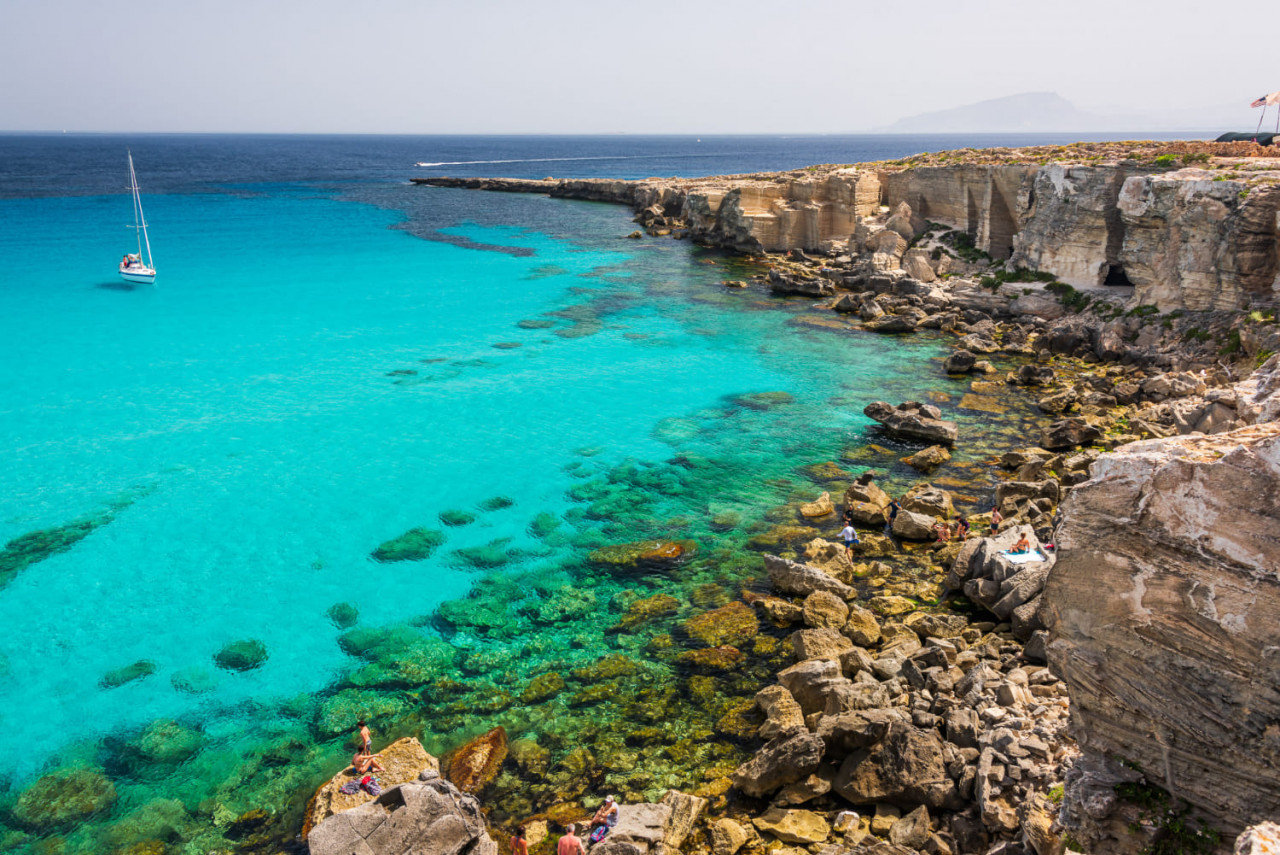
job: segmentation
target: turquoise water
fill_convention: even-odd
[[[729,762],[741,748],[700,728],[755,691],[760,674],[716,675],[714,703],[687,670],[651,651],[674,625],[760,576],[752,539],[782,521],[777,506],[842,488],[799,472],[866,445],[865,402],[913,398],[948,384],[924,368],[943,346],[925,337],[897,340],[811,325],[831,318],[803,301],[773,300],[759,288],[727,293],[719,282],[751,274],[732,259],[673,240],[628,240],[629,212],[612,206],[387,185],[334,192],[307,185],[260,182],[219,191],[145,197],[160,276],[155,287],[127,287],[112,276],[129,239],[125,195],[0,199],[0,251],[9,261],[0,297],[0,521],[0,544],[84,521],[81,534],[0,576],[0,697],[0,751],[10,758],[0,843],[33,842],[57,831],[75,852],[159,838],[174,852],[224,844],[230,817],[267,804],[282,817],[276,839],[296,832],[297,800],[340,767],[353,717],[370,713],[380,740],[413,733],[440,752],[497,723],[550,745],[553,762],[591,738],[606,782],[637,795],[681,780],[694,763]],[[513,702],[534,675],[577,670],[618,651],[639,661],[650,677],[617,685],[628,697],[669,681],[670,744],[636,750],[636,707],[584,706],[566,695],[596,678],[572,677],[565,697],[529,706]],[[397,632],[448,652],[429,680],[367,684],[328,610],[341,602],[356,607],[359,627]],[[13,813],[16,798],[35,776],[70,765],[102,770],[119,798],[79,825],[42,827]],[[695,540],[699,556],[679,573],[659,579],[614,578],[585,561],[595,547],[654,537]],[[564,783],[551,775],[538,782],[500,779],[492,801],[512,817],[565,797]],[[370,556],[379,545],[419,526],[443,532],[444,543],[426,560],[381,563]],[[672,594],[680,612],[637,635],[609,630],[637,595]],[[244,673],[218,668],[213,659],[226,643],[260,640],[267,661]],[[149,735],[172,720],[193,746],[161,761]],[[648,778],[607,765],[638,750]],[[140,678],[113,685],[103,677],[141,661]],[[449,527],[439,517],[462,510],[475,521]],[[263,757],[288,745],[287,769]],[[460,700],[446,695],[459,680],[474,692]],[[783,392],[767,405],[739,396]]]

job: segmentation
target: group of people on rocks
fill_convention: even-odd
[[[618,805],[613,795],[608,795],[589,822],[587,837],[592,844],[603,839],[618,822]],[[565,832],[557,842],[556,851],[557,855],[585,855],[585,847],[581,839],[577,834],[577,823],[570,823],[565,826]],[[528,855],[527,828],[521,824],[510,840],[512,855]]]
[[[939,518],[932,527],[936,539],[935,543],[944,543],[954,540],[964,541],[968,539],[972,527],[967,517],[962,515],[953,524]],[[843,527],[840,534],[847,556],[852,559],[855,547],[860,546],[861,542],[854,527],[854,520],[851,508],[846,507],[842,517]],[[892,536],[893,527],[899,512],[902,508],[901,503],[896,499],[891,498],[889,504],[884,510],[884,536]],[[995,535],[1003,519],[998,508],[993,506],[991,513],[990,534]],[[861,477],[870,481],[869,472]]]
[[[381,755],[373,752],[371,732],[365,720],[361,719],[357,723],[360,746],[351,760],[356,775],[368,776],[374,772],[386,772],[385,768],[379,762]],[[595,843],[603,839],[618,822],[619,808],[614,796],[608,795],[589,821],[587,835],[590,842]],[[577,825],[571,822],[565,828],[565,833],[557,843],[557,855],[585,855],[585,848],[581,839],[576,835]],[[522,824],[510,840],[512,855],[528,855],[527,829]]]

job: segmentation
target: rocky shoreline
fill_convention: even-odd
[[[1044,429],[999,459],[1008,476],[996,488],[995,503],[1005,519],[989,537],[902,552],[879,533],[862,532],[867,554],[851,563],[836,544],[818,539],[763,561],[775,593],[745,595],[761,618],[786,632],[791,661],[754,698],[760,748],[732,776],[683,850],[721,855],[796,847],[963,853],[1091,852],[1210,851],[1276,811],[1271,734],[1280,718],[1271,685],[1250,685],[1250,672],[1271,668],[1263,639],[1280,601],[1275,570],[1280,474],[1280,336],[1275,309],[1277,162],[1234,148],[1184,143],[1021,151],[930,156],[927,163],[816,168],[789,174],[643,182],[425,178],[418,183],[623,203],[650,235],[682,237],[760,255],[754,288],[819,300],[836,324],[886,334],[938,329],[957,338],[945,372],[973,376],[970,397],[994,397],[1002,387],[1035,396]],[[931,472],[964,437],[925,404],[880,402],[866,409],[888,434],[924,444],[918,469]],[[899,593],[904,563],[928,566],[977,610],[932,610]],[[925,484],[892,529],[899,542],[932,540],[931,523],[954,513],[948,492]],[[842,497],[859,522],[878,530],[889,497],[864,478]],[[1013,566],[1006,552],[1023,533],[1046,560]],[[986,356],[1021,355],[1027,362],[1002,378]],[[835,510],[825,496],[799,512],[820,517]]]

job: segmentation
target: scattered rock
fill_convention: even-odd
[[[267,648],[262,641],[254,639],[247,639],[227,643],[214,657],[215,665],[225,670],[241,672],[252,670],[261,666],[268,657]]]

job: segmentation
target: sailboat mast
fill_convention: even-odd
[[[149,240],[146,229],[145,216],[142,209],[136,175],[130,150],[128,154],[131,178],[131,185],[135,210],[135,229],[141,232],[138,236],[138,251],[141,258],[143,241],[145,241],[146,247],[147,266],[154,269]]]

